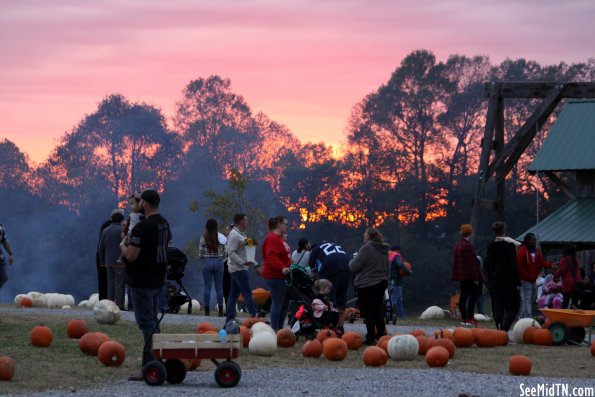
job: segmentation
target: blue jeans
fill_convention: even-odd
[[[250,281],[249,270],[243,270],[230,273],[231,282],[230,291],[227,304],[226,322],[235,319],[236,315],[236,305],[240,293],[242,294],[246,307],[252,317],[255,317],[257,312],[257,308],[252,296],[252,289]]]
[[[215,290],[217,297],[217,303],[220,311],[223,307],[223,275],[224,271],[223,266],[223,258],[203,258],[203,266],[202,273],[204,281],[204,292],[203,296],[205,308],[210,308],[211,286],[214,279],[215,284]]]
[[[5,284],[8,279],[7,270],[7,266],[8,268],[7,262],[2,260],[1,262],[0,260],[0,289]]]
[[[397,317],[402,318],[406,315],[405,314],[403,303],[402,290],[402,286],[392,286],[390,290],[390,296],[391,302],[393,306],[393,311],[397,313]]]
[[[289,302],[286,295],[287,286],[284,279],[266,279],[270,292],[271,301],[270,318],[271,327],[276,331],[283,328],[285,320],[287,316]]]
[[[528,282],[521,279],[521,288],[520,292],[521,298],[521,308],[519,316],[521,318],[525,318],[532,317],[532,310],[533,302],[535,298],[536,294],[536,287],[535,283]]]
[[[153,333],[160,333],[158,322],[159,305],[164,287],[154,288],[137,288],[129,287],[129,292],[133,305],[133,309],[136,322],[144,337],[144,344],[142,362],[142,366],[155,359],[151,351],[152,341],[151,341]]]

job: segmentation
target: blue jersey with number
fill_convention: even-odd
[[[318,279],[329,278],[339,272],[350,271],[349,264],[350,258],[340,245],[326,242],[312,247],[309,261],[309,265],[312,270],[318,272]]]

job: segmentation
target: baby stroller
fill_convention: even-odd
[[[168,305],[167,313],[178,313],[183,304],[188,303],[188,314],[191,314],[192,306],[192,300],[187,291],[183,285],[182,280],[187,262],[187,257],[180,249],[173,247],[168,247],[168,257],[167,280],[175,281],[177,285],[173,283],[168,282],[166,286],[167,289]]]
[[[390,287],[385,290],[384,295],[385,318],[385,324],[389,324],[391,321],[393,325],[396,325],[397,320],[397,316],[396,309],[393,305],[392,301],[390,297]]]
[[[286,277],[287,291],[287,298],[298,302],[301,304],[296,312],[290,320],[289,324],[296,336],[303,336],[307,339],[313,339],[317,330],[325,328],[330,328],[337,331],[338,312],[328,311],[319,318],[314,317],[314,312],[312,305],[315,295],[312,287],[314,282],[309,272],[300,266],[295,264],[291,266],[290,271]]]

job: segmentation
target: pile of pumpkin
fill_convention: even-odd
[[[125,348],[121,343],[110,339],[106,334],[99,332],[89,332],[87,321],[80,319],[73,319],[68,324],[65,331],[70,339],[79,339],[79,348],[84,354],[92,356],[97,356],[99,361],[106,366],[120,366],[125,359]],[[51,346],[54,336],[52,329],[44,324],[33,327],[29,335],[30,342],[32,346],[47,348]],[[0,355],[0,380],[9,380],[14,376],[15,368],[15,364],[13,359],[9,357]]]

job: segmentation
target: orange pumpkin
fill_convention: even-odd
[[[441,329],[434,332],[434,337],[439,338],[445,338],[450,340],[454,342],[454,339],[453,334],[450,330],[446,329]]]
[[[458,327],[453,332],[454,343],[456,347],[460,347],[464,348],[473,346],[474,342],[474,338],[473,334],[470,329]]]
[[[550,324],[551,326],[551,321],[550,319],[546,319],[544,323],[543,328],[547,328],[549,329]]]
[[[257,288],[252,291],[253,299],[253,300],[256,305],[262,305],[266,302],[270,295],[269,291],[264,290],[263,288]]]
[[[347,332],[343,334],[342,338],[347,344],[349,349],[352,350],[357,350],[361,347],[363,343],[363,339],[361,335],[359,333],[353,332]]]
[[[19,306],[22,307],[30,308],[33,306],[31,297],[25,296],[20,299]]]
[[[197,333],[202,334],[206,333],[208,331],[215,331],[215,333],[217,333],[217,329],[212,323],[208,322],[203,322],[199,324],[197,328]]]
[[[431,367],[443,367],[448,363],[449,359],[449,353],[447,349],[441,346],[432,346],[427,352],[425,356],[426,363]]]
[[[595,358],[595,342],[594,340],[591,344],[590,351],[593,357],[594,356]]]
[[[11,380],[14,375],[15,371],[15,365],[14,361],[11,357],[0,355],[0,380],[7,381]]]
[[[99,332],[98,332],[84,334],[79,341],[79,347],[82,352],[88,355],[94,356],[98,354],[98,351],[101,345],[109,340],[109,338],[106,334]]]
[[[242,337],[243,347],[248,347],[251,336],[251,334],[250,329],[246,326],[242,325],[241,327],[240,325],[240,333]]]
[[[483,348],[491,348],[497,346],[499,340],[497,335],[495,331],[490,329],[482,329],[476,333],[475,341],[477,346]]]
[[[347,343],[343,340],[335,337],[333,338],[326,338],[322,344],[322,353],[328,360],[333,361],[340,361],[344,360],[347,355],[348,349]]]
[[[376,367],[385,365],[388,360],[388,356],[386,352],[382,348],[375,346],[369,346],[364,350],[363,355],[363,359],[364,365]]]
[[[67,334],[69,338],[79,339],[85,334],[89,332],[88,325],[86,321],[81,319],[72,319],[67,326]]]
[[[553,339],[551,331],[549,329],[539,328],[540,329],[536,329],[533,333],[532,339],[534,344],[537,345],[545,346],[549,346],[553,345]]]
[[[528,326],[523,333],[523,342],[526,344],[532,344],[534,343],[533,339],[533,335],[534,333],[538,328],[534,326]]]
[[[295,335],[291,330],[287,328],[284,328],[277,331],[277,346],[286,348],[291,347],[295,345],[297,339]]]
[[[426,334],[424,330],[419,330],[419,329],[417,330],[413,330],[408,333],[416,337],[421,336],[426,336]]]
[[[245,319],[241,324],[249,329],[255,324],[260,322],[264,322],[265,321],[263,318],[258,318],[252,317]]]
[[[316,339],[312,340],[310,340],[306,342],[303,346],[301,351],[303,356],[306,357],[318,358],[322,354],[323,348],[321,343]]]
[[[470,330],[474,338],[474,343],[477,343],[477,335],[479,332],[485,330],[482,328],[470,328]]]
[[[506,331],[500,330],[496,330],[495,333],[497,342],[497,346],[507,346],[509,341],[508,333]]]
[[[322,343],[327,339],[330,338],[337,338],[336,333],[333,331],[329,329],[324,329],[319,331],[316,337],[317,340]]]
[[[449,354],[449,358],[453,358],[455,353],[456,347],[454,343],[450,339],[442,338],[437,338],[433,339],[430,339],[427,346],[428,350],[427,349],[426,355],[432,347],[439,346],[443,347],[447,350]]]
[[[121,365],[125,359],[125,350],[124,346],[120,343],[116,341],[107,341],[99,347],[97,356],[100,362],[106,366],[114,366],[116,367]]]
[[[428,343],[431,339],[430,337],[424,336],[419,336],[417,337],[416,337],[419,346],[418,351],[418,355],[425,355],[428,349],[429,348]]]
[[[39,326],[35,326],[32,330],[30,334],[30,341],[33,346],[43,347],[47,347],[51,345],[53,338],[53,334],[50,328],[46,326],[41,325]]]
[[[522,355],[512,355],[509,360],[509,372],[513,375],[522,375],[527,376],[530,374],[532,366],[531,360],[527,357]]]
[[[349,307],[345,309],[345,313],[344,317],[345,321],[351,320],[350,319],[351,315],[353,315],[354,319],[360,317],[360,314],[358,309],[353,307]]]

